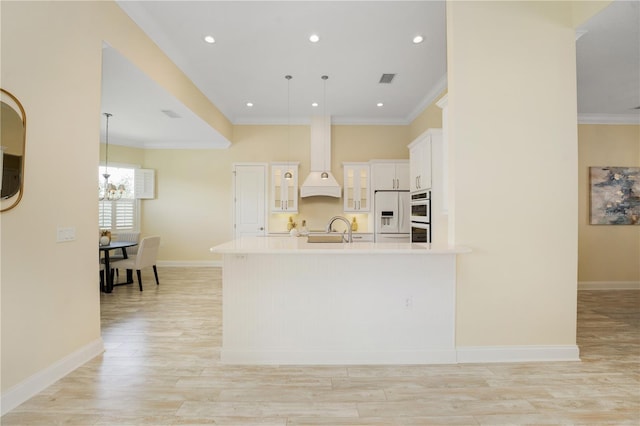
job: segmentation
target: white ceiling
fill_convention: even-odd
[[[104,45],[103,50],[102,75],[102,92],[101,111],[113,114],[109,121],[109,143],[142,148],[226,148],[230,144],[222,135],[175,98],[114,49]],[[103,116],[101,141],[105,141],[106,120]],[[179,118],[170,117],[162,111],[171,111],[179,116]]]
[[[617,0],[578,29],[581,36],[576,43],[577,65],[578,112],[587,120],[606,121],[608,117],[611,122],[639,122],[640,110],[633,108],[640,107],[640,0]]]
[[[121,7],[234,124],[307,123],[312,115],[329,114],[336,124],[408,124],[446,88],[446,55],[445,4],[440,1],[118,1]],[[639,1],[618,0],[579,29],[586,32],[577,42],[578,112],[589,116],[594,123],[600,120],[638,121],[640,101],[640,14]],[[103,95],[103,110],[114,114],[110,122],[110,141],[117,144],[145,147],[217,148],[228,145],[223,137],[145,76],[112,49],[105,49]],[[392,84],[378,84],[382,73],[397,73]],[[169,119],[160,109],[177,112],[183,118]],[[419,33],[426,38],[422,44],[413,44],[411,39]],[[318,43],[312,44],[307,39],[313,32],[321,36]],[[217,43],[206,44],[202,38],[210,33]],[[328,75],[326,90],[321,75]],[[286,74],[294,76],[287,86]],[[255,103],[251,109],[245,105],[248,101]],[[320,104],[316,109],[310,105],[314,101]],[[289,89],[291,102],[287,103]]]

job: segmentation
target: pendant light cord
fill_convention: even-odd
[[[290,159],[291,155],[290,150],[290,140],[291,136],[290,135],[291,131],[290,126],[291,128],[290,121],[290,106],[291,102],[290,95],[290,81],[293,77],[290,75],[286,75],[284,79],[287,79],[287,135],[287,169],[283,177],[288,180],[293,178],[293,176],[290,170]]]
[[[328,77],[327,75],[322,75],[321,78],[324,82],[323,87],[323,127],[322,125],[324,141],[326,141],[327,135],[325,134],[327,125],[327,121],[326,92],[326,85]],[[326,169],[326,142],[323,144],[323,171],[321,174],[321,179],[325,180],[329,177],[328,173]]]
[[[108,179],[108,161],[109,139],[109,120],[112,115],[111,113],[104,113],[104,114],[106,118],[106,135],[105,162],[105,176],[106,174],[105,179]]]

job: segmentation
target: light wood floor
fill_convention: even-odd
[[[579,293],[578,339],[582,362],[447,365],[443,366],[356,366],[246,367],[221,365],[218,360],[221,337],[221,270],[214,268],[159,268],[160,286],[156,288],[151,271],[144,272],[145,290],[141,294],[136,285],[117,287],[112,294],[101,294],[103,337],[107,351],[1,418],[2,425],[194,425],[203,424],[252,425],[488,425],[520,424],[640,425],[640,291],[583,291]]]

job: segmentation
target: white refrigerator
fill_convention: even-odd
[[[375,242],[410,242],[410,197],[408,191],[376,191],[374,195]]]

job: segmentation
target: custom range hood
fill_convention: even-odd
[[[300,192],[300,197],[325,196],[339,198],[341,197],[341,187],[331,173],[331,121],[330,116],[315,116],[311,118],[310,167],[310,173],[305,180],[301,187]]]

